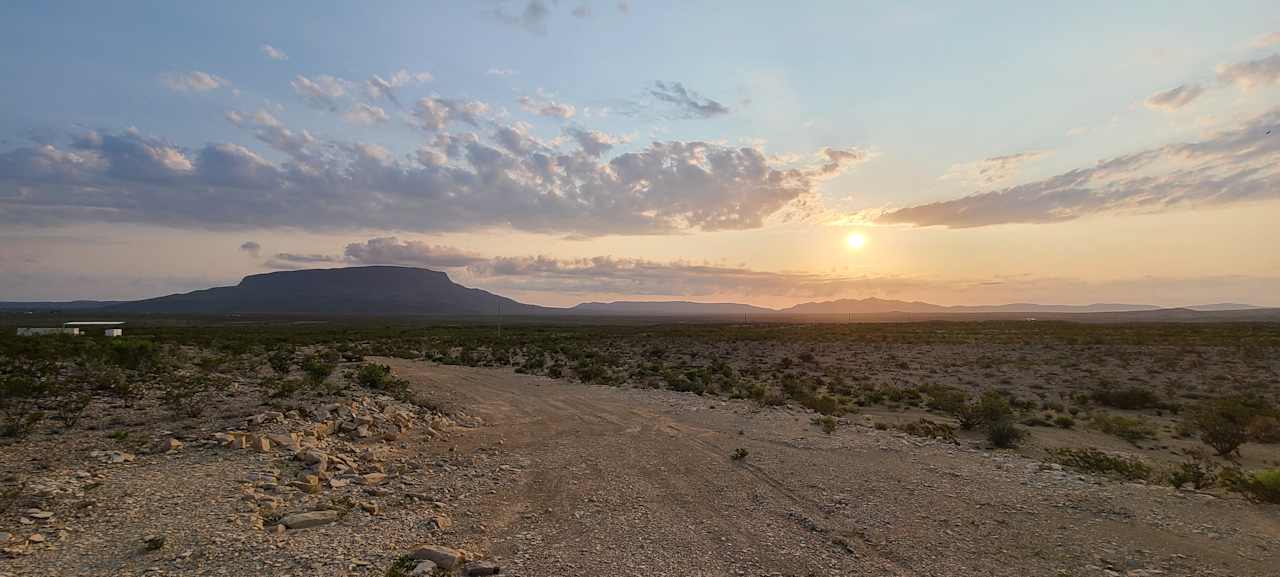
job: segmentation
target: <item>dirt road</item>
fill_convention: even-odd
[[[456,440],[455,455],[490,450],[518,476],[479,502],[476,539],[520,576],[923,575],[1273,575],[1280,564],[1280,512],[1278,508],[1155,487],[1096,480],[1009,454],[924,440],[855,425],[826,436],[809,423],[808,413],[669,392],[585,386],[498,370],[443,366],[393,359],[382,359],[429,397],[482,418],[486,423]],[[745,460],[729,459],[738,447],[749,451]]]

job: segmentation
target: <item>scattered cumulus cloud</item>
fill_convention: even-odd
[[[528,96],[521,96],[518,101],[522,109],[527,112],[541,116],[565,119],[571,118],[575,115],[576,111],[575,107],[570,104],[556,101],[550,97],[539,93],[539,95],[534,97]]]
[[[697,93],[688,89],[680,82],[668,82],[656,81],[649,90],[649,94],[655,98],[676,108],[681,116],[688,118],[709,118],[730,113],[729,108],[717,101],[703,97]]]
[[[468,266],[483,262],[485,258],[453,247],[441,245],[431,245],[420,241],[410,240],[401,241],[396,237],[371,238],[363,243],[352,243],[347,245],[344,252],[345,259],[352,264],[370,265],[379,264],[447,268]]]
[[[1280,82],[1280,52],[1264,58],[1219,66],[1217,70],[1217,75],[1220,82],[1237,86],[1246,90]]]
[[[496,125],[483,117],[486,107],[478,102],[430,98],[419,101],[415,119],[430,138],[416,154],[401,157],[373,143],[319,139],[305,130],[293,130],[267,111],[228,114],[228,119],[285,158],[272,162],[244,146],[215,142],[190,150],[138,132],[86,133],[65,146],[29,145],[0,153],[0,222],[50,226],[75,222],[133,222],[208,229],[298,228],[309,230],[371,229],[436,232],[496,227],[579,236],[757,228],[785,208],[816,198],[816,186],[866,156],[857,151],[827,149],[808,167],[773,160],[758,149],[695,141],[653,142],[643,149],[605,157],[618,138],[587,131],[562,141],[578,147],[561,151],[561,141],[544,142],[531,135],[526,124]],[[466,127],[478,132],[450,133],[450,126]]]
[[[1199,84],[1184,84],[1174,88],[1156,93],[1146,99],[1145,104],[1148,108],[1165,111],[1173,111],[1181,108],[1189,104],[1200,96],[1204,90]]]
[[[264,43],[260,47],[261,53],[271,60],[282,61],[288,60],[288,55],[284,52],[276,48],[269,44]]]
[[[597,158],[611,150],[615,145],[627,142],[627,138],[615,136],[599,131],[586,129],[578,127],[568,127],[563,132],[578,144],[583,153],[590,157]]]
[[[1191,206],[1219,205],[1280,197],[1280,139],[1271,133],[1280,126],[1280,108],[1275,108],[1232,130],[1224,131],[1198,142],[1176,143],[1101,161],[1092,166],[1073,170],[1047,179],[959,198],[890,211],[878,217],[878,222],[961,228],[1011,223],[1046,223],[1066,221],[1100,213],[1125,212],[1156,212]]]
[[[330,75],[321,75],[311,78],[298,74],[291,83],[294,92],[301,97],[309,104],[317,108],[333,111],[339,110],[339,102],[346,94],[350,82]]]
[[[350,110],[343,114],[343,118],[349,122],[361,125],[371,125],[388,121],[389,117],[383,108],[365,103],[358,103]]]
[[[387,99],[398,106],[402,105],[397,96],[397,89],[406,86],[426,83],[434,79],[430,73],[425,72],[411,73],[407,69],[402,69],[391,75],[389,79],[385,79],[378,75],[371,76],[366,82],[366,91],[372,100]]]
[[[163,83],[171,90],[178,92],[205,92],[232,85],[229,81],[219,76],[201,71],[191,71],[187,72],[165,74],[162,78]]]

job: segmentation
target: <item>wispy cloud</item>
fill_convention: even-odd
[[[305,100],[309,104],[315,107],[336,112],[339,108],[339,100],[347,94],[347,90],[351,83],[343,79],[328,75],[321,75],[311,78],[298,74],[291,83],[294,92]]]
[[[649,94],[660,101],[674,106],[678,111],[680,115],[689,118],[708,118],[728,114],[730,109],[718,101],[703,97],[699,94],[686,88],[681,82],[668,82],[656,81],[649,90]]]
[[[222,77],[201,71],[189,71],[187,72],[165,74],[161,79],[169,89],[179,92],[207,92],[219,88],[231,86],[229,81]]]
[[[536,96],[521,96],[518,101],[522,109],[527,112],[541,116],[564,119],[568,119],[574,116],[577,109],[571,104],[555,101],[553,97],[540,93]]]
[[[1043,158],[1047,153],[1043,151],[1030,151],[1008,155],[1004,155],[971,162],[951,165],[940,179],[945,180],[956,180],[967,184],[979,186],[992,186],[1007,182],[1015,177],[1024,164]]]
[[[1172,144],[1106,160],[1047,179],[952,200],[920,205],[887,212],[876,219],[882,223],[908,223],[920,226],[975,227],[1009,223],[1047,223],[1071,220],[1093,214],[1113,212],[1157,212],[1181,207],[1226,204],[1255,200],[1280,198],[1280,139],[1271,133],[1280,126],[1279,108],[1253,119],[1236,129],[1219,133],[1202,141]]]
[[[1225,84],[1232,84],[1247,90],[1280,82],[1280,52],[1264,58],[1219,66],[1217,70],[1218,79]]]
[[[276,48],[269,44],[264,43],[260,47],[260,52],[268,58],[272,60],[281,61],[288,60],[288,55],[284,52]]]
[[[1204,90],[1200,84],[1184,84],[1171,89],[1155,93],[1145,100],[1145,105],[1153,110],[1173,111],[1184,107],[1200,97]]]

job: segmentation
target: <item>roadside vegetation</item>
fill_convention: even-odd
[[[508,325],[501,330],[478,323],[256,323],[192,325],[138,321],[121,337],[15,337],[8,328],[0,339],[0,435],[9,439],[81,426],[81,417],[97,404],[162,407],[176,422],[199,418],[210,405],[247,387],[259,391],[264,403],[282,404],[294,398],[333,395],[353,386],[415,403],[410,388],[385,365],[362,362],[366,356],[400,357],[453,365],[497,367],[600,386],[631,386],[746,400],[762,407],[787,405],[812,412],[812,426],[827,436],[865,417],[878,427],[945,442],[975,441],[992,448],[1030,451],[1072,469],[1125,479],[1197,488],[1224,487],[1263,502],[1276,499],[1279,461],[1245,470],[1233,465],[1256,449],[1280,444],[1280,327],[1269,325],[1092,325],[1065,323],[974,322],[824,325],[722,324]],[[1124,442],[1134,455],[1093,447],[1037,449],[1041,437],[1091,434]],[[1209,455],[1187,459],[1188,443]],[[1151,462],[1152,451],[1162,450],[1167,462]]]

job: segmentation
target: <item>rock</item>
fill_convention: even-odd
[[[33,518],[39,520],[46,520],[50,519],[54,517],[54,513],[47,511],[36,510],[34,511],[29,511],[28,514]]]
[[[443,530],[448,528],[453,524],[449,517],[442,515],[437,515],[430,518],[427,523],[429,527],[434,530]]]
[[[46,538],[42,534],[38,533],[34,533],[28,537],[28,541],[32,543],[42,543],[46,541]]]
[[[265,436],[255,435],[250,438],[250,445],[255,451],[262,452],[270,452],[272,447],[272,442]]]
[[[320,478],[315,475],[305,475],[302,479],[289,482],[288,485],[309,494],[318,494],[321,490]]]
[[[441,568],[447,571],[451,571],[465,561],[465,554],[463,551],[441,546],[423,544],[415,547],[409,556],[416,560],[427,560],[433,562]]]
[[[13,539],[13,534],[6,532],[0,532],[0,544],[7,543]]]
[[[182,442],[175,438],[170,438],[160,442],[156,445],[155,450],[156,453],[164,453],[173,452],[181,449],[185,446]]]
[[[272,433],[265,436],[274,445],[280,446],[292,451],[297,451],[301,449],[301,437],[296,433]]]
[[[360,477],[360,483],[364,485],[371,486],[379,485],[385,482],[387,476],[383,473],[368,473]]]
[[[372,515],[378,515],[381,510],[379,504],[375,502],[371,501],[361,501],[357,503],[359,507],[366,512]]]
[[[501,570],[498,564],[491,562],[472,562],[466,564],[463,569],[463,574],[468,577],[483,577],[500,574]]]
[[[419,562],[409,574],[411,577],[422,576],[429,576],[434,575],[438,567],[434,562],[428,560],[424,560]]]
[[[279,522],[290,529],[300,529],[314,527],[334,522],[338,520],[340,514],[335,510],[321,510],[294,514],[283,517]]]
[[[149,551],[155,551],[164,547],[166,540],[165,536],[161,535],[147,535],[143,541],[145,549]]]

